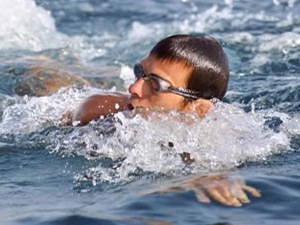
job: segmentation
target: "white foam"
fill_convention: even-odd
[[[61,122],[61,120],[63,113],[74,110],[75,107],[86,97],[99,91],[95,89],[86,87],[86,89],[82,89],[72,88],[67,89],[63,88],[55,94],[41,97],[30,97],[26,96],[22,97],[16,97],[13,99],[14,103],[7,106],[3,108],[3,112],[2,119],[0,122],[0,134],[9,134],[22,135],[42,129],[48,126],[57,125]],[[7,98],[12,98],[8,96]]]
[[[252,68],[260,67],[268,63],[276,61],[282,62],[283,59],[287,60],[290,58],[298,58],[299,56],[298,52],[295,50],[300,47],[300,35],[296,32],[286,32],[279,34],[263,34],[254,36],[250,33],[246,32],[234,32],[223,36],[227,43],[243,43],[243,48],[255,53],[250,61]]]
[[[71,54],[71,55],[79,58],[84,61],[94,59],[92,58],[100,57],[106,54],[105,48],[99,47],[99,43],[108,42],[109,44],[110,35],[105,34],[101,37],[89,37],[77,35],[71,37],[58,31],[55,25],[55,21],[50,12],[37,5],[34,0],[1,0],[0,3],[1,18],[2,18],[0,29],[0,49],[27,49],[33,51],[41,51],[47,49],[59,49],[63,48],[63,54]],[[91,4],[82,4],[85,7],[81,10],[88,11],[93,11]]]
[[[162,28],[162,24],[158,23],[147,24],[143,24],[137,21],[132,22],[132,26],[127,35],[127,39],[130,41],[139,42],[146,39],[150,36],[160,36],[162,35],[164,31],[160,28]]]
[[[228,169],[238,166],[246,162],[266,160],[271,155],[280,152],[282,148],[289,151],[289,133],[284,130],[277,132],[264,127],[264,114],[247,113],[231,105],[219,103],[214,111],[203,119],[195,119],[194,115],[189,115],[188,123],[181,120],[181,115],[174,112],[169,115],[153,114],[150,120],[139,115],[129,118],[120,113],[115,116],[122,122],[116,124],[116,129],[112,136],[99,135],[101,124],[78,128],[65,136],[61,136],[58,132],[51,134],[51,149],[58,153],[65,155],[81,155],[89,159],[101,159],[105,156],[117,162],[113,168],[104,168],[100,165],[85,172],[84,178],[89,175],[91,179],[115,182],[131,179],[130,175],[141,171],[153,173],[173,174],[175,173],[213,171]],[[189,153],[196,161],[191,168],[187,168],[179,154],[184,152]],[[286,117],[285,122],[291,119]],[[299,129],[299,125],[295,126]]]
[[[143,23],[139,21],[132,21],[131,28],[127,30],[121,41],[119,34],[109,33],[104,30],[101,35],[89,36],[89,37],[80,35],[71,37],[58,31],[55,25],[55,21],[50,12],[39,6],[32,0],[2,0],[0,3],[0,8],[3,20],[0,29],[0,49],[10,48],[19,49],[27,49],[37,51],[48,49],[64,48],[65,54],[72,54],[84,61],[104,56],[113,48],[127,49],[138,44],[140,46],[146,43],[151,44],[161,38],[174,33],[214,33],[219,30],[223,30],[227,27],[231,27],[231,29],[241,30],[252,21],[264,21],[277,23],[278,28],[292,25],[295,19],[293,14],[289,13],[284,20],[278,21],[278,18],[262,10],[258,12],[246,14],[242,12],[233,11],[235,3],[235,1],[229,0],[224,1],[225,5],[213,4],[210,8],[203,10],[198,9],[196,5],[192,4],[191,13],[183,17],[179,14],[175,16],[173,21],[167,23],[159,21],[148,23]],[[251,34],[246,32],[238,32],[235,34],[231,32],[227,39],[226,34],[219,37],[229,42],[238,42],[240,38],[244,42],[252,43],[256,41],[263,44],[259,47],[259,51],[267,51],[274,48],[278,43],[276,39],[280,39],[279,46],[293,48],[293,44],[298,46],[299,35],[295,32],[290,34],[284,34],[282,38],[277,35],[263,35],[258,39]],[[92,4],[82,3],[84,7],[80,10],[90,12],[94,11]],[[294,1],[289,1],[289,4],[293,5]],[[218,34],[213,35],[218,38]]]
[[[1,38],[0,47],[2,49],[10,48],[21,49],[31,49],[35,51],[39,51],[43,49],[56,48],[62,46],[66,38],[66,36],[56,30],[55,23],[54,19],[51,16],[50,12],[42,8],[37,6],[33,0],[1,0],[0,3],[1,18],[2,18],[0,29],[0,40]]]
[[[292,32],[286,32],[279,35],[269,34],[260,35],[260,36],[256,38],[256,43],[260,44],[252,47],[254,51],[258,53],[255,56],[250,62],[253,67],[259,67],[270,62],[278,61],[282,62],[282,60],[286,58],[286,59],[295,57],[299,57],[299,54],[295,55],[296,54],[289,54],[290,51],[295,51],[295,49],[300,47],[300,35],[296,33]]]
[[[132,84],[134,80],[133,80],[134,78],[133,73],[133,69],[126,65],[122,65],[121,68],[120,74],[120,78],[124,81],[124,86],[127,90],[131,84]]]
[[[276,49],[274,50],[278,49],[282,51],[285,49],[299,47],[300,45],[300,35],[292,32],[286,32],[279,35],[281,36],[269,34],[261,35],[259,38],[258,43],[260,43],[258,49],[258,50],[262,52],[266,52]]]
[[[258,112],[247,113],[233,106],[220,103],[210,115],[201,120],[197,119],[191,124],[187,124],[181,121],[176,114],[161,116],[153,115],[160,118],[150,120],[138,115],[130,119],[121,113],[116,115],[122,124],[117,123],[115,132],[110,136],[105,136],[102,131],[105,127],[99,127],[92,123],[88,126],[75,128],[67,132],[57,129],[46,134],[41,134],[49,151],[66,156],[73,155],[80,155],[88,159],[100,160],[106,157],[117,161],[112,168],[105,168],[100,165],[83,172],[88,174],[96,182],[100,180],[117,181],[130,179],[130,174],[140,170],[145,172],[169,174],[185,172],[187,168],[178,155],[183,152],[189,152],[196,162],[189,172],[198,172],[204,170],[212,171],[234,167],[249,161],[265,160],[268,156],[281,151],[279,145],[288,150],[289,142],[289,134],[299,133],[299,117],[290,118],[284,114],[278,115],[284,122],[280,131],[276,132],[264,127],[264,112]],[[79,36],[71,38],[57,31],[54,21],[49,12],[35,4],[33,0],[1,0],[0,9],[7,21],[3,22],[0,28],[1,48],[27,48],[36,51],[43,49],[63,47],[67,45],[81,58],[89,60],[106,54],[106,48],[112,48],[118,44],[118,38],[110,34],[105,34],[87,39]],[[82,90],[74,89],[63,90],[50,96],[40,97],[17,97],[11,102],[2,106],[3,114],[0,123],[0,134],[25,135],[31,132],[37,132],[53,125],[58,125],[62,114],[68,110],[72,110],[85,97],[101,90],[87,88]],[[238,30],[248,24],[250,20],[277,21],[274,17],[266,15],[263,11],[254,14],[232,13],[234,1],[226,0],[227,7],[222,8],[216,4],[202,13],[195,10],[184,20],[176,20],[171,23],[156,22],[149,24],[143,24],[137,21],[133,22],[123,41],[127,47],[146,40],[151,36],[155,41],[161,37],[171,33],[209,32],[216,30],[223,30],[227,26]],[[229,36],[223,35],[226,41],[235,43],[241,41],[254,52],[258,52],[252,63],[259,66],[267,63],[271,56],[268,52],[277,49],[290,49],[300,46],[298,33],[287,32],[279,35],[273,34],[254,35],[247,32],[231,32]],[[132,72],[130,68],[124,65],[121,71],[121,76],[125,81],[125,87],[132,82]],[[292,19],[290,15],[284,23],[278,23],[279,28],[289,25]],[[169,142],[173,143],[174,147],[169,147]],[[84,10],[93,10],[91,7]],[[261,45],[252,45],[257,42]]]
[[[194,5],[195,9],[191,9],[192,13],[184,18],[176,19],[172,22],[168,23],[155,22],[144,24],[138,21],[134,21],[131,26],[131,29],[128,31],[127,36],[128,41],[133,43],[145,41],[149,40],[149,37],[154,37],[155,41],[168,35],[176,33],[189,33],[196,32],[203,33],[208,32],[215,29],[222,29],[224,25],[224,21],[235,21],[234,16],[231,11],[231,6],[220,8],[216,3],[213,6],[202,12],[198,10]],[[244,14],[239,17],[244,18]],[[230,5],[230,0],[227,4]]]
[[[282,4],[286,4],[287,2],[288,6],[288,7],[292,8],[294,5],[298,0],[273,0],[273,3],[278,6],[278,5]]]
[[[183,116],[175,111],[168,114],[152,113],[148,119],[140,115],[127,115],[123,113],[119,113],[115,116],[121,123],[116,123],[115,127],[110,123],[93,122],[87,126],[68,129],[56,129],[48,131],[46,135],[42,131],[48,127],[59,125],[62,114],[69,110],[73,110],[85,97],[103,90],[86,87],[82,89],[61,89],[58,93],[43,97],[17,97],[8,105],[4,106],[0,130],[1,135],[25,136],[31,132],[35,132],[38,139],[42,139],[47,149],[51,152],[65,156],[74,155],[80,155],[88,159],[95,159],[100,160],[107,157],[115,162],[113,167],[107,168],[100,166],[92,167],[84,172],[84,177],[89,176],[96,181],[105,180],[112,182],[131,180],[131,174],[141,171],[153,173],[173,174],[175,173],[213,171],[231,168],[238,166],[248,161],[258,161],[267,159],[271,155],[289,149],[289,136],[300,131],[299,118],[289,116],[283,113],[277,113],[266,111],[246,113],[235,106],[223,103],[218,103],[213,111],[202,120],[192,114]],[[282,129],[276,132],[264,127],[265,117],[275,116],[280,118],[283,122]],[[184,152],[189,153],[196,161],[192,167],[186,167],[179,154]],[[21,138],[23,145],[27,141]]]

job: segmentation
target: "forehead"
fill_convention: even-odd
[[[145,73],[148,74],[155,74],[169,81],[175,86],[186,86],[190,75],[193,69],[191,66],[188,66],[183,63],[184,62],[165,60],[161,60],[156,58],[155,56],[149,55],[141,61],[141,66],[142,64]]]

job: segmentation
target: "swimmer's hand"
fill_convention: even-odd
[[[256,198],[261,196],[260,192],[256,189],[250,186],[246,185],[244,181],[240,179],[233,177],[230,178],[219,175],[215,176],[206,176],[195,178],[184,183],[176,187],[171,188],[158,192],[160,193],[177,192],[181,192],[190,190],[194,191],[199,202],[206,203],[210,203],[211,201],[215,201],[224,205],[229,206],[239,207],[244,204],[251,203],[247,195],[247,192]]]

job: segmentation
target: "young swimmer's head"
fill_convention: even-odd
[[[158,107],[166,109],[186,110],[195,109],[199,110],[198,106],[204,107],[203,115],[209,109],[211,102],[210,100],[214,98],[222,99],[226,92],[229,76],[229,68],[227,58],[222,48],[214,38],[206,36],[175,35],[166,38],[157,43],[152,49],[147,57],[140,62],[134,69],[137,80],[130,86],[129,91],[131,95],[131,104],[135,107]]]
[[[172,63],[177,62],[183,64],[183,66],[193,68],[189,76],[187,88],[196,91],[200,92],[199,97],[207,99],[215,98],[222,99],[226,93],[229,76],[229,69],[227,57],[219,43],[213,38],[209,36],[174,35],[166,38],[157,43],[150,52],[150,54],[159,60]]]

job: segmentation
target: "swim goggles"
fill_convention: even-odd
[[[201,98],[201,93],[197,91],[192,90],[181,87],[175,87],[170,84],[170,82],[162,78],[155,74],[152,74],[146,75],[141,64],[136,64],[134,67],[134,73],[137,80],[141,78],[149,82],[151,89],[155,92],[169,92],[185,97],[195,99]]]

